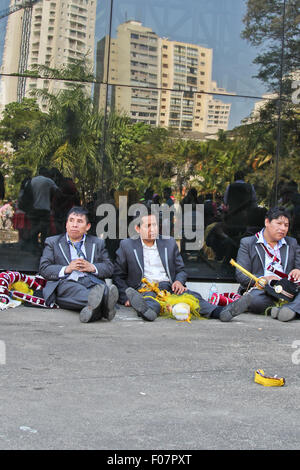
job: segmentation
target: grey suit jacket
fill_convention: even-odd
[[[125,291],[128,287],[132,287],[136,290],[141,285],[141,281],[144,276],[144,266],[143,249],[141,239],[126,239],[121,241],[120,246],[116,253],[116,258],[113,276],[113,280],[119,290],[119,302],[124,304],[127,299]],[[171,283],[178,279],[183,285],[186,282],[187,276],[184,270],[184,264],[178,249],[176,242],[173,238],[167,239],[159,239],[156,240],[159,254],[166,273]]]
[[[42,292],[48,306],[50,302],[55,301],[55,290],[60,280],[59,275],[62,267],[66,266],[71,262],[70,249],[66,239],[66,234],[49,237],[45,240],[45,247],[42,255],[40,261],[39,273],[48,281]],[[96,266],[98,272],[97,277],[103,279],[112,277],[113,271],[113,265],[105,248],[104,241],[94,236],[86,235],[85,246],[87,260]]]
[[[265,252],[260,243],[257,243],[257,239],[255,236],[252,236],[241,239],[236,261],[244,268],[256,276],[259,277],[264,275],[265,257]],[[285,274],[289,274],[292,269],[300,269],[300,248],[296,239],[287,236],[285,238],[287,245],[283,244],[280,249],[281,261]],[[236,268],[236,279],[243,287],[247,287],[250,281],[248,277]],[[254,280],[249,284],[254,286]]]

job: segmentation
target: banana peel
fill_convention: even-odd
[[[264,386],[281,386],[285,385],[285,378],[281,377],[273,376],[266,376],[264,370],[260,369],[255,370],[254,380],[255,382]]]

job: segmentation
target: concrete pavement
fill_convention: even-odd
[[[80,323],[78,313],[22,306],[0,312],[0,372],[1,376],[0,395],[1,418],[0,449],[55,449],[152,450],[167,449],[174,452],[181,449],[298,449],[300,438],[299,394],[300,390],[300,358],[300,320],[283,324],[269,317],[247,314],[240,315],[230,323],[222,323],[217,320],[197,320],[190,323],[161,318],[152,323],[143,322],[131,309],[120,308],[113,322]],[[254,370],[261,367],[268,373],[286,377],[285,387],[264,387],[253,382]]]

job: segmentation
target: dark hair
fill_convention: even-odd
[[[87,209],[83,207],[79,206],[73,206],[68,212],[66,218],[67,221],[69,217],[72,214],[80,215],[84,215],[86,218],[88,224],[89,222],[89,213]]]
[[[243,171],[239,170],[234,174],[234,180],[243,180],[245,175]]]
[[[38,175],[40,175],[46,177],[50,177],[50,172],[46,167],[40,166],[42,167],[39,167],[38,171]]]
[[[290,223],[290,214],[286,208],[282,207],[274,207],[269,209],[265,216],[265,219],[267,219],[271,222],[272,220],[277,219],[280,217],[284,217],[288,219]]]

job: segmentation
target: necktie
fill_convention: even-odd
[[[68,244],[74,248],[77,254],[77,257],[82,259],[86,259],[84,254],[81,249],[83,243],[83,239],[79,242],[75,242],[75,243],[70,240],[68,240]],[[84,277],[86,274],[79,271],[74,271],[66,277],[68,277],[68,280],[72,280],[77,281],[80,277]]]
[[[78,281],[79,278],[88,277],[89,277],[90,280],[92,284],[91,285],[99,284],[103,284],[103,280],[98,279],[96,276],[91,273],[75,271],[73,271],[68,277],[69,280],[73,280]],[[76,250],[78,258],[85,259],[87,259],[83,252],[81,248],[83,243],[83,240],[76,242],[75,243],[70,240],[67,242]]]
[[[78,258],[85,259],[87,259],[86,258],[81,248],[83,243],[83,240],[81,240],[81,241],[73,243],[72,241],[69,241],[69,244],[73,246],[73,248],[75,248]]]

